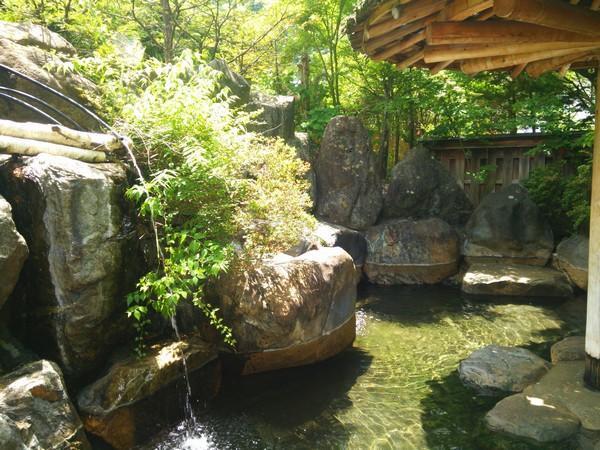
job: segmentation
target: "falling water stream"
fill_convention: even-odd
[[[197,410],[195,418],[158,434],[142,449],[311,449],[531,449],[533,445],[491,435],[483,425],[482,418],[497,400],[478,396],[461,384],[456,371],[459,362],[476,349],[488,344],[524,346],[545,357],[549,358],[549,345],[567,335],[582,334],[586,307],[581,299],[566,302],[490,299],[484,302],[462,297],[459,291],[446,287],[418,288],[403,287],[383,288],[370,287],[361,291],[358,309],[357,338],[353,347],[334,358],[315,365],[240,378],[226,379],[222,392],[207,409]]]

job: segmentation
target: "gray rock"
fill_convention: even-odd
[[[37,47],[44,50],[52,50],[60,53],[75,54],[75,49],[71,44],[58,34],[41,25],[26,23],[19,23],[0,21],[0,39],[6,39],[20,45],[31,46]]]
[[[552,363],[556,363],[560,361],[570,361],[585,360],[585,337],[581,336],[571,336],[573,337],[568,337],[552,345],[551,350],[551,359]]]
[[[466,236],[463,252],[469,262],[496,262],[501,261],[509,263],[540,265],[545,266],[550,257],[554,247],[552,230],[536,205],[529,197],[528,192],[524,187],[518,184],[511,184],[498,192],[492,193],[485,197],[473,214],[466,226]]]
[[[28,255],[28,249],[25,240],[17,230],[12,217],[12,209],[10,205],[4,198],[0,196],[0,309],[2,307],[9,296],[12,292],[17,282],[24,263]]]
[[[447,223],[440,219],[432,218],[419,221],[405,220],[397,220],[370,228],[365,235],[367,242],[367,257],[364,270],[370,282],[377,284],[391,285],[396,284],[436,284],[457,273],[460,256],[458,235]]]
[[[345,250],[353,259],[355,266],[360,268],[365,264],[367,253],[367,241],[362,233],[342,226],[323,222],[319,222],[314,232],[315,237],[318,239],[320,244],[326,247],[339,247]]]
[[[0,416],[0,439],[3,444],[2,448],[38,450],[56,449],[60,450],[83,449],[91,449],[79,417],[68,397],[65,385],[58,367],[52,362],[41,360],[25,366],[0,378],[0,402],[2,409]],[[3,442],[8,442],[6,448]]]
[[[459,366],[459,377],[464,384],[474,389],[483,395],[497,395],[505,393],[520,393],[529,385],[534,383],[547,373],[551,366],[548,362],[529,351],[518,347],[508,347],[493,345],[489,345],[472,353],[469,357],[462,361]]]
[[[225,322],[231,327],[236,341],[236,351],[247,358],[244,373],[249,373],[312,363],[330,356],[351,344],[354,338],[354,318],[358,279],[352,259],[343,249],[336,247],[310,251],[296,258],[284,255],[247,268],[237,267],[219,279],[217,290]],[[342,339],[336,338],[340,329],[347,329],[351,332]]]
[[[522,394],[518,394],[506,398],[500,401],[485,417],[486,424],[493,431],[505,433],[515,437],[527,439],[539,443],[562,442],[574,436],[579,430],[580,422],[578,418],[560,405],[546,403],[540,399]]]
[[[216,396],[221,382],[221,372],[217,349],[195,335],[181,340],[164,342],[151,346],[144,357],[128,356],[118,356],[116,361],[104,376],[85,388],[79,393],[77,402],[85,426],[88,431],[100,437],[117,449],[129,449],[147,438],[145,434],[155,426],[157,422],[171,419],[175,414],[183,415],[183,408],[176,388],[186,388],[175,384],[184,384],[184,359],[188,370],[191,391],[193,396],[192,401],[207,401]]]
[[[554,259],[555,266],[566,274],[573,284],[583,290],[587,290],[588,276],[589,238],[579,235],[574,235],[564,240],[558,245]]]
[[[23,326],[27,333],[23,338],[38,354],[58,361],[67,375],[73,377],[93,370],[102,365],[115,344],[122,339],[128,323],[124,313],[125,306],[124,295],[132,290],[140,272],[136,249],[137,241],[123,196],[127,183],[125,167],[119,164],[89,164],[58,156],[41,155],[31,158],[16,159],[0,167],[0,189],[15,206],[14,211],[15,220],[29,244],[30,256],[23,270],[25,297],[19,316],[24,320]]]
[[[382,205],[382,184],[378,169],[376,156],[372,150],[368,132],[357,117],[337,116],[330,121],[325,131],[319,152],[315,160],[314,167],[317,177],[317,197],[316,214],[321,220],[355,229],[362,230],[374,224],[378,218]]]
[[[50,52],[35,46],[22,45],[0,36],[0,63],[8,66],[86,105],[90,106],[87,100],[97,89],[96,85],[74,72],[60,69],[62,64],[59,58]],[[47,91],[22,78],[0,71],[0,85],[5,87],[19,90],[35,96],[61,110],[82,126],[91,129],[97,129],[99,125],[79,109],[66,103]],[[5,118],[17,121],[49,121],[38,114],[4,99],[0,99],[0,118]],[[64,125],[75,127],[70,122],[64,121]]]
[[[393,168],[390,185],[384,200],[382,215],[385,219],[399,218],[422,219],[432,217],[438,217],[454,226],[464,226],[473,211],[473,206],[462,188],[451,174],[437,161],[433,159],[429,151],[421,146],[409,151],[405,159],[401,161]]]
[[[247,107],[252,111],[260,111],[255,123],[248,128],[265,136],[276,137],[280,137],[285,140],[294,138],[295,125],[294,121],[295,115],[294,97],[290,96],[274,96],[258,92],[253,92],[250,96],[250,101]]]
[[[573,295],[573,290],[568,280],[563,273],[548,267],[544,267],[514,264],[477,263],[470,265],[463,278],[462,285],[462,291],[468,294],[481,295],[524,296],[533,297],[569,297]]]
[[[10,334],[5,323],[0,323],[0,374],[4,374],[9,372],[24,364],[39,360],[39,357],[32,352]]]
[[[247,80],[242,76],[231,70],[223,59],[214,59],[209,64],[212,68],[221,73],[219,80],[218,80],[222,87],[226,87],[231,93],[231,94],[239,99],[233,103],[239,105],[242,104],[247,104],[250,99],[250,93],[251,87]]]
[[[312,158],[313,156],[310,139],[307,133],[296,132],[291,140],[288,141],[288,144],[295,148],[297,157],[310,165],[310,167],[305,176],[309,184],[309,195],[314,205],[317,196],[316,175],[313,166]]]

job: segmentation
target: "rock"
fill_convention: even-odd
[[[343,249],[336,247],[310,251],[296,258],[285,256],[266,261],[249,268],[236,268],[219,280],[217,288],[224,320],[232,329],[236,344],[236,353],[244,359],[242,373],[246,374],[308,364],[330,357],[351,345],[355,337],[354,318],[358,279],[352,259]]]
[[[309,195],[314,205],[317,194],[316,179],[316,175],[312,165],[312,153],[310,139],[307,133],[296,132],[293,139],[289,140],[288,144],[295,148],[297,157],[310,165],[310,167],[305,176],[305,177],[309,184]]]
[[[457,273],[460,255],[458,234],[445,222],[437,217],[418,221],[406,220],[398,220],[373,227],[368,230],[365,235],[367,242],[367,257],[364,270],[370,282],[377,284],[391,285],[396,284],[436,284]]]
[[[576,286],[583,290],[587,290],[588,274],[589,238],[579,235],[574,235],[562,241],[557,247],[554,259],[555,266],[566,274],[571,282]]]
[[[560,361],[570,361],[585,360],[585,337],[581,336],[571,336],[573,337],[568,337],[552,345],[551,350],[551,359],[552,363],[556,363]]]
[[[29,46],[33,46],[45,50],[54,51],[71,55],[75,53],[75,49],[71,44],[58,34],[41,25],[26,23],[17,23],[0,21],[0,39],[6,39],[20,45]]]
[[[68,396],[59,368],[50,361],[41,360],[29,364],[0,378],[0,402],[2,409],[0,416],[0,440],[3,444],[2,448],[41,450],[54,449],[61,450],[82,449],[91,449],[79,417]],[[6,448],[4,442],[8,442]]]
[[[248,103],[250,99],[250,94],[251,86],[245,78],[230,69],[225,61],[221,59],[214,59],[209,64],[213,69],[221,73],[221,74],[218,80],[222,87],[227,88],[233,96],[238,97],[234,104],[239,105]]]
[[[293,138],[295,129],[294,118],[295,113],[294,102],[294,97],[290,96],[274,96],[258,92],[253,92],[250,96],[250,101],[247,107],[252,111],[260,111],[255,124],[249,128],[253,131],[267,136],[278,137],[288,140]]]
[[[17,230],[12,217],[12,209],[10,205],[4,198],[0,196],[0,309],[2,307],[9,296],[12,292],[17,282],[24,263],[28,255],[28,249],[25,240]]]
[[[462,291],[468,294],[479,295],[492,295],[550,297],[569,297],[574,294],[570,284],[564,275],[560,272],[551,268],[516,264],[504,264],[478,263],[470,266],[464,276],[462,284]]]
[[[318,239],[320,244],[326,247],[339,247],[345,250],[352,258],[356,267],[360,268],[365,264],[367,253],[367,242],[363,234],[357,231],[338,225],[331,224],[323,222],[318,222],[317,226],[314,232],[315,237]]]
[[[492,193],[485,197],[473,214],[466,226],[466,236],[463,253],[466,257],[468,262],[496,262],[501,261],[509,263],[528,264],[544,266],[550,258],[554,245],[552,230],[536,205],[529,197],[528,192],[524,187],[518,184],[511,184],[498,192]]]
[[[128,323],[124,311],[126,306],[124,295],[132,290],[140,273],[139,262],[136,256],[137,241],[134,228],[128,216],[128,205],[122,197],[127,184],[125,167],[119,164],[89,164],[58,156],[41,155],[31,158],[15,158],[0,167],[0,190],[13,203],[15,221],[29,245],[30,255],[23,270],[25,301],[18,305],[22,321],[20,338],[40,355],[58,361],[69,378],[93,371],[102,365],[115,344],[122,339]]]
[[[441,163],[433,159],[429,151],[421,146],[409,151],[405,159],[399,162],[392,170],[391,181],[384,202],[382,216],[387,219],[400,218],[420,219],[433,217],[437,217],[454,226],[464,226],[473,211],[473,206],[462,188],[451,174],[445,169]]]
[[[8,332],[8,327],[4,324],[0,322],[0,374],[4,374],[12,371],[24,364],[39,360],[39,357],[25,347]]]
[[[160,424],[170,423],[181,418],[184,410],[179,393],[186,392],[183,363],[185,358],[189,376],[193,402],[211,400],[218,392],[221,379],[221,369],[216,348],[197,337],[193,336],[179,341],[172,341],[154,345],[149,350],[146,356],[139,358],[135,356],[122,357],[109,369],[107,374],[82,390],[78,396],[78,405],[85,426],[88,431],[98,436],[117,449],[128,449],[146,439],[149,432],[155,432]]]
[[[97,90],[96,85],[72,71],[60,69],[63,65],[59,58],[53,54],[38,47],[22,45],[5,38],[0,37],[0,63],[12,68],[37,81],[41,82],[81,103],[90,106],[86,99]],[[52,105],[68,115],[78,124],[89,129],[97,129],[99,125],[96,121],[79,109],[69,104],[47,91],[24,79],[0,70],[0,85],[9,88],[19,90],[34,96]],[[45,122],[49,120],[36,113],[4,99],[0,99],[0,118],[6,118],[17,121],[41,121]],[[77,128],[73,123],[61,119],[64,125]],[[56,116],[46,109],[51,115]]]
[[[382,204],[382,183],[379,175],[376,156],[372,150],[368,132],[357,117],[337,116],[330,121],[326,128],[314,166],[317,178],[317,199],[316,212],[318,217],[325,221],[354,229],[363,230],[374,224],[379,216]]]
[[[578,418],[567,410],[557,405],[547,404],[540,399],[523,394],[518,394],[506,398],[500,401],[485,417],[486,424],[492,431],[505,433],[518,438],[523,438],[540,443],[562,442],[574,436],[579,430],[580,422]]]
[[[497,395],[505,393],[520,393],[529,385],[536,382],[551,368],[551,364],[524,348],[489,345],[474,352],[459,364],[459,377],[465,385],[474,389],[483,395]]]

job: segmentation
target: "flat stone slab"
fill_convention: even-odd
[[[581,336],[571,336],[573,337],[568,337],[558,342],[551,347],[551,360],[554,364],[561,361],[580,361],[585,360],[585,337]]]
[[[600,433],[600,392],[591,390],[585,387],[583,380],[585,361],[561,361],[556,364],[539,382],[527,388],[523,394],[541,399],[548,404],[559,405],[566,409],[579,418],[583,429],[589,433]]]
[[[541,443],[559,442],[564,441],[572,437],[579,431],[580,421],[574,414],[559,405],[546,403],[541,399],[525,394],[516,394],[501,400],[485,417],[486,425],[493,431],[504,433],[521,438],[532,440]]]
[[[464,276],[462,286],[463,292],[475,295],[535,296],[552,297],[569,297],[573,295],[573,290],[566,276],[561,272],[551,268],[525,265],[509,264],[477,263],[470,266]]]
[[[466,385],[476,390],[483,395],[496,395],[504,393],[520,393],[529,385],[539,380],[550,368],[551,364],[528,350],[516,347],[507,347],[491,345],[476,351],[459,364],[459,375],[462,382]]]

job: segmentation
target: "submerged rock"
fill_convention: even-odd
[[[580,421],[576,416],[566,409],[556,404],[547,404],[541,399],[524,394],[517,394],[501,400],[485,417],[486,424],[492,431],[505,433],[515,437],[528,439],[538,443],[545,443],[562,442],[574,436],[579,431]]]
[[[463,278],[462,285],[462,291],[469,294],[478,295],[493,295],[549,297],[569,297],[573,295],[573,291],[569,282],[562,272],[546,267],[512,264],[501,264],[479,263],[470,265]]]
[[[78,415],[68,397],[65,385],[58,367],[52,362],[41,360],[29,364],[0,378],[0,403],[2,407],[0,413],[0,441],[3,449],[13,449],[46,450],[50,449],[65,450],[78,449],[83,450],[91,448]]]
[[[4,198],[0,196],[0,309],[2,307],[9,296],[12,292],[17,282],[24,263],[28,255],[28,248],[25,240],[17,230],[12,217],[12,209],[10,205]]]
[[[325,131],[319,152],[315,160],[314,167],[317,178],[317,196],[316,215],[324,221],[360,230],[368,228],[376,222],[382,206],[382,184],[378,171],[376,155],[372,152],[369,134],[357,117],[337,116],[330,121]]]
[[[458,235],[445,221],[435,218],[418,221],[406,220],[399,220],[372,227],[366,233],[368,248],[364,270],[370,282],[377,284],[391,285],[396,284],[436,284],[457,273],[460,256]]]
[[[21,331],[17,334],[39,354],[59,362],[67,377],[76,377],[100,367],[117,342],[123,338],[127,325],[124,295],[132,289],[139,273],[135,250],[137,243],[132,225],[128,219],[123,193],[127,184],[125,168],[119,164],[89,164],[58,156],[40,155],[32,158],[14,159],[0,167],[0,189],[14,205],[15,220],[29,245],[30,256],[23,270],[24,300],[17,305],[22,320]]]
[[[393,168],[391,180],[384,202],[382,216],[386,219],[400,218],[409,219],[421,219],[433,217],[439,218],[454,226],[464,226],[473,211],[473,206],[462,188],[441,163],[433,159],[429,151],[421,146],[409,151],[406,157]]]
[[[109,369],[107,374],[79,392],[77,403],[85,426],[88,431],[98,436],[117,449],[128,449],[145,440],[150,432],[155,432],[159,424],[166,425],[182,417],[185,408],[180,394],[186,392],[183,361],[186,361],[193,401],[205,401],[215,397],[220,387],[221,372],[216,348],[197,337],[192,336],[183,340],[158,344],[151,347],[146,356],[139,358],[132,356],[121,358]]]
[[[551,256],[554,246],[552,230],[537,206],[530,198],[526,189],[518,184],[511,184],[498,192],[492,193],[486,196],[474,212],[466,226],[466,238],[464,244],[463,253],[469,262],[500,262],[537,265],[544,266]]]
[[[588,276],[589,238],[579,235],[574,235],[562,241],[557,247],[554,259],[555,266],[566,274],[571,282],[576,286],[583,290],[587,290]]]
[[[548,362],[526,349],[515,347],[508,347],[493,345],[489,345],[472,353],[469,357],[462,361],[459,366],[459,377],[464,384],[474,389],[483,395],[499,395],[505,393],[520,393],[529,385],[534,383],[547,373],[551,366]]]
[[[551,348],[551,359],[552,363],[556,363],[560,361],[568,361],[585,360],[585,337],[581,336],[571,336],[573,337],[568,337],[554,344]]]
[[[261,262],[253,267],[236,269],[225,275],[218,283],[217,290],[225,322],[231,327],[237,343],[236,352],[244,358],[242,373],[246,374],[308,364],[330,357],[351,345],[355,337],[354,318],[358,279],[352,259],[343,249],[336,247],[310,251],[296,258],[285,256]]]

